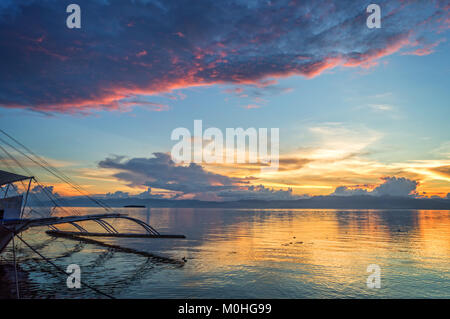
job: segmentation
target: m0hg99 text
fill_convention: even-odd
[[[271,308],[271,304],[223,304],[223,308],[222,310],[223,314],[255,314],[270,313],[272,309]]]

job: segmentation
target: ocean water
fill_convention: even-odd
[[[120,208],[116,211],[141,219],[150,224],[162,233],[187,235],[187,239],[158,239],[94,238],[103,242],[150,253],[142,255],[84,242],[47,236],[43,227],[26,231],[21,236],[42,254],[64,269],[71,264],[80,265],[81,281],[117,298],[450,298],[450,211],[404,210],[333,210],[311,209],[255,209]],[[52,266],[41,259],[21,243],[16,241],[19,264],[20,296],[26,298],[94,298],[102,297],[86,288],[68,290],[65,276],[59,276]],[[367,288],[367,267],[373,264],[380,266],[380,288]],[[118,229],[125,232],[141,232],[140,228],[128,221],[118,220],[112,223]],[[0,256],[0,266],[11,274],[12,253],[10,248]],[[103,212],[97,208],[76,208],[83,214]],[[81,225],[93,232],[100,229],[90,221]],[[6,290],[7,284],[1,284],[0,290]]]

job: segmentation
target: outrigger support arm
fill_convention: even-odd
[[[47,231],[48,234],[57,236],[70,235],[90,236],[99,237],[116,237],[139,238],[187,238],[183,235],[161,234],[152,227],[141,220],[131,217],[125,214],[113,213],[108,214],[103,214],[80,216],[57,217],[53,217],[34,219],[25,219],[5,222],[2,227],[6,229],[14,235],[33,227],[49,226],[51,230]],[[115,228],[103,219],[114,219],[114,218],[130,220],[144,228],[147,232],[145,234],[127,233],[121,233],[114,229]],[[76,223],[83,221],[94,221],[101,224],[106,225],[106,229],[111,227],[111,232],[100,233],[89,232],[83,227]],[[61,224],[71,224],[80,231],[77,232],[63,231],[57,229],[55,226]],[[4,237],[0,245],[0,254],[12,238]]]

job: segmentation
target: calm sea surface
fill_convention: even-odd
[[[289,209],[271,210],[122,208],[117,211],[140,219],[150,224],[162,233],[184,234],[188,239],[137,239],[95,238],[104,242],[144,251],[163,258],[139,255],[83,242],[60,238],[52,238],[44,233],[44,228],[28,230],[22,237],[58,265],[65,269],[69,264],[77,264],[82,268],[81,280],[117,298],[409,298],[450,298],[450,211],[402,210],[333,210]],[[29,298],[91,298],[99,296],[86,288],[69,290],[66,286],[66,278],[58,276],[52,266],[42,260],[24,245],[18,242],[21,296]],[[375,264],[381,268],[381,289],[367,289],[367,266]],[[116,228],[126,232],[140,232],[139,227],[126,220],[112,223]],[[13,257],[10,250],[0,255],[0,267],[8,267]],[[82,213],[104,213],[98,208],[75,208]],[[81,224],[92,231],[98,231],[99,227],[91,222]]]

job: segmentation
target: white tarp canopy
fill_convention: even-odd
[[[15,220],[20,219],[21,215],[21,212],[23,196],[19,195],[20,196],[17,196],[5,198],[0,199],[0,220]]]
[[[32,177],[29,177],[13,173],[1,170],[0,171],[0,186],[3,185],[20,181],[29,179]]]

